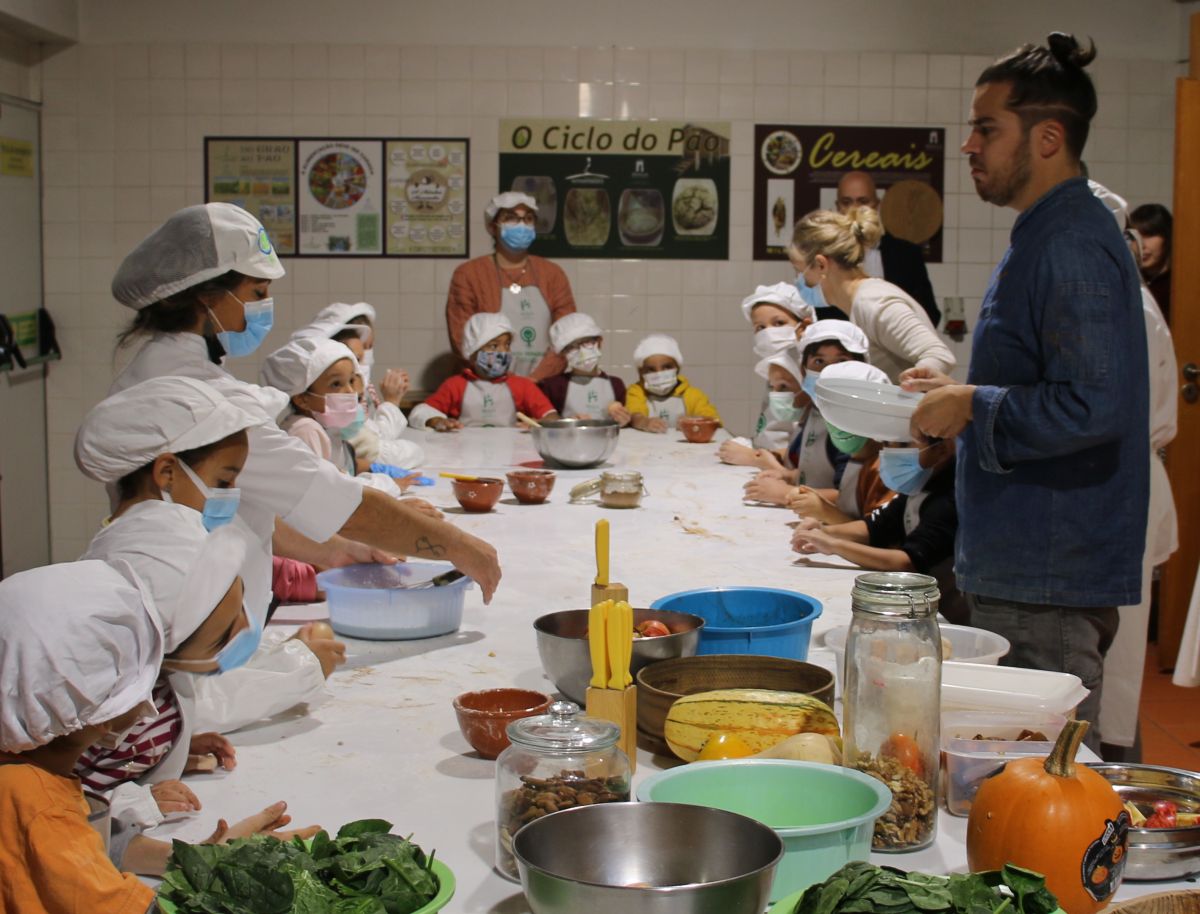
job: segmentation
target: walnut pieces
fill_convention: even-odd
[[[876,821],[871,848],[878,850],[894,850],[925,845],[931,839],[936,820],[936,796],[929,784],[910,769],[893,758],[863,754],[856,761],[857,768],[883,782],[892,792],[892,804]]]

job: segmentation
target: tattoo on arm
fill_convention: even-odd
[[[435,558],[439,558],[445,555],[447,550],[445,546],[433,543],[428,536],[422,536],[416,540],[416,554],[428,554]]]

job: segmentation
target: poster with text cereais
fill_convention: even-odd
[[[299,142],[299,254],[304,255],[337,256],[379,256],[383,254],[383,215],[384,203],[383,140],[303,140]]]

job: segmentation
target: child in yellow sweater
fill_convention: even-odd
[[[679,420],[687,416],[710,417],[720,421],[719,413],[701,390],[690,385],[686,377],[680,374],[683,359],[679,345],[674,338],[661,334],[652,334],[643,339],[633,352],[640,380],[631,385],[626,392],[626,409],[631,415],[631,427],[643,431],[663,433],[670,428],[678,428]]]

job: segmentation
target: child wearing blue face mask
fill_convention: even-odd
[[[559,414],[534,381],[511,373],[513,361],[511,346],[514,333],[512,324],[504,314],[480,313],[471,317],[464,328],[462,354],[466,363],[461,372],[446,379],[427,400],[413,409],[409,418],[411,427],[447,432],[466,427],[508,427],[516,424],[518,411],[537,420],[558,418]]]

